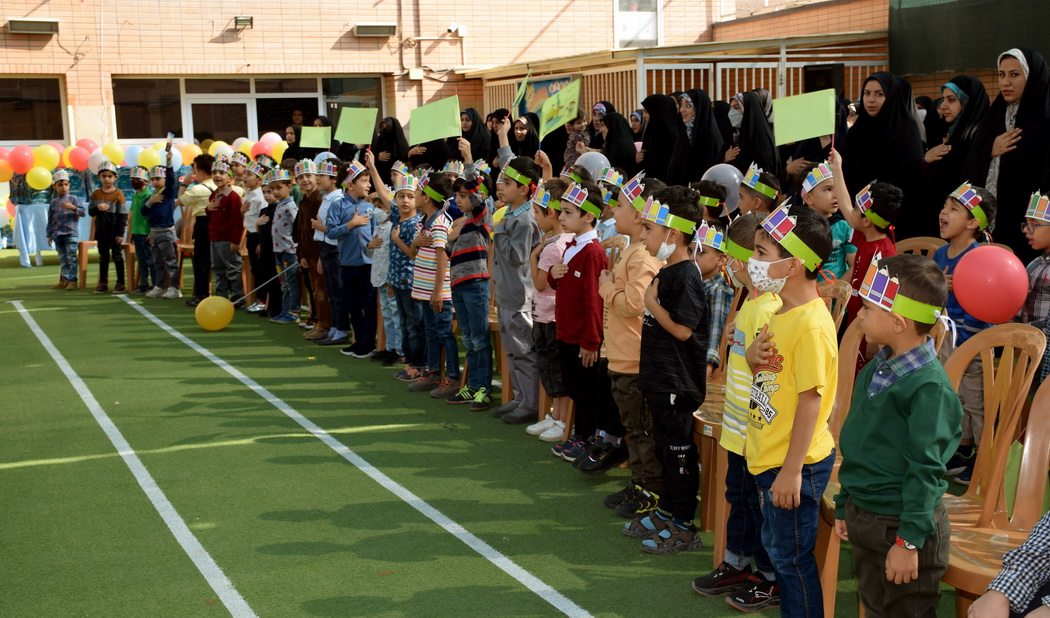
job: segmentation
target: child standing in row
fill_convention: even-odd
[[[769,172],[765,172],[753,162],[739,187],[739,214],[745,214],[752,212],[766,214],[770,213],[777,205],[777,199],[780,194],[780,185],[775,175]]]
[[[212,176],[212,167],[216,160],[211,155],[201,154],[194,158],[192,165],[193,175],[182,182],[178,200],[185,207],[183,219],[184,224],[193,224],[192,239],[194,250],[191,259],[194,279],[193,288],[193,297],[186,302],[187,306],[194,307],[210,294],[209,286],[211,265],[211,258],[208,207],[210,198],[216,188]]]
[[[243,282],[241,274],[242,264],[240,245],[244,233],[243,226],[242,202],[240,197],[233,189],[232,184],[233,176],[229,164],[221,160],[213,165],[212,179],[216,187],[208,203],[209,231],[212,257],[211,261],[215,277],[214,293],[218,296],[240,302],[244,295]]]
[[[111,259],[115,268],[117,283],[113,290],[116,294],[126,292],[123,252],[123,245],[127,224],[127,208],[124,194],[116,187],[117,169],[110,161],[104,161],[97,174],[102,185],[91,193],[88,214],[95,218],[95,234],[99,255],[99,281],[94,293],[101,294],[109,291],[108,284],[108,272]]]
[[[280,276],[281,292],[281,313],[270,318],[271,322],[281,324],[295,324],[299,322],[300,294],[297,271],[296,245],[294,238],[294,220],[299,210],[291,196],[292,185],[290,172],[282,168],[277,168],[269,172],[266,182],[276,203],[271,230],[273,253]]]
[[[150,232],[149,240],[153,255],[153,262],[158,271],[154,288],[146,293],[147,297],[172,299],[181,298],[180,286],[178,277],[177,239],[174,223],[174,213],[177,190],[177,181],[174,169],[171,166],[171,154],[168,152],[166,165],[156,166],[151,170],[150,179],[154,192],[142,207],[141,211],[148,221]]]
[[[351,161],[343,185],[343,199],[329,207],[326,220],[327,236],[337,242],[339,257],[341,308],[337,310],[340,314],[340,323],[345,325],[342,314],[348,315],[354,338],[354,343],[340,350],[342,354],[359,358],[368,358],[375,350],[377,322],[376,309],[376,291],[371,282],[371,259],[367,247],[375,232],[375,222],[372,215],[375,206],[367,199],[371,189],[371,180],[365,167],[356,161]]]
[[[1028,324],[1047,332],[1050,314],[1050,228],[1050,195],[1043,195],[1037,192],[1031,196],[1023,225],[1024,233],[1032,249],[1043,253],[1027,266],[1030,290],[1024,306],[1018,317],[1021,322]],[[1033,384],[1033,391],[1045,379],[1050,369],[1050,351],[1045,351],[1037,378]]]
[[[426,341],[422,314],[411,295],[414,279],[414,252],[412,248],[421,218],[416,206],[415,196],[418,182],[413,175],[403,175],[394,186],[393,191],[395,206],[391,211],[391,220],[393,224],[390,235],[390,263],[388,280],[393,290],[399,316],[402,336],[402,347],[407,366],[396,374],[394,378],[404,382],[413,382],[422,377],[426,361]]]
[[[258,219],[266,205],[262,189],[262,176],[266,174],[266,169],[257,162],[247,162],[241,181],[245,190],[242,202],[243,223],[245,228],[245,243],[253,282],[258,288],[255,293],[255,302],[247,308],[250,313],[258,313],[264,309],[269,293],[269,285],[263,285],[272,275],[269,264],[264,268],[258,256],[259,238]]]
[[[835,279],[842,279],[847,273],[852,272],[857,250],[856,246],[849,242],[854,232],[849,222],[839,214],[839,206],[832,167],[828,162],[817,164],[813,162],[802,170],[803,179],[801,193],[803,203],[823,215],[828,219],[832,234],[832,252],[823,268],[834,275]]]
[[[130,231],[137,261],[139,274],[137,287],[129,293],[134,294],[143,294],[153,287],[157,286],[157,274],[148,242],[150,228],[149,223],[142,211],[142,207],[151,196],[152,192],[149,186],[149,171],[144,167],[136,166],[131,169],[131,184],[135,192],[132,197],[130,212]],[[150,286],[150,281],[154,283]]]
[[[316,179],[318,191],[322,196],[322,201],[315,218],[310,221],[314,241],[319,245],[318,267],[321,272],[326,293],[331,326],[323,336],[315,341],[318,345],[330,346],[337,345],[345,347],[349,342],[348,335],[349,331],[348,314],[339,315],[339,310],[342,305],[342,288],[338,244],[337,240],[329,237],[327,233],[327,218],[332,206],[343,200],[344,196],[341,186],[348,174],[347,166],[335,158],[327,158],[319,164]]]
[[[61,273],[59,282],[51,287],[55,289],[74,290],[78,288],[78,271],[77,248],[79,219],[86,214],[83,202],[80,198],[69,193],[70,184],[68,171],[62,169],[53,173],[53,197],[49,206],[46,232],[49,245],[54,245],[58,253]]]

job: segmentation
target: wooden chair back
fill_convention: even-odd
[[[1034,527],[1043,514],[1042,509],[1047,483],[1047,472],[1050,465],[1050,380],[1045,380],[1036,392],[1029,414],[1022,443],[1024,447],[1018,479],[1013,512],[1008,523],[997,527],[1006,529],[1027,531]],[[992,519],[1001,518],[1005,513],[997,510]],[[1009,444],[1005,450],[1003,470],[1009,453]]]
[[[838,280],[834,282],[825,281],[818,284],[818,292],[828,306],[834,320],[836,331],[840,328],[846,312],[848,302],[851,297],[853,292],[853,288],[848,280]]]
[[[936,250],[947,243],[942,238],[928,237],[915,237],[901,240],[896,243],[897,254],[909,253],[918,254],[933,258],[932,257]]]

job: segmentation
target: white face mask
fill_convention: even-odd
[[[792,258],[785,258],[770,262],[761,261],[753,256],[748,262],[748,273],[755,288],[761,293],[771,292],[775,294],[780,293],[786,282],[788,277],[778,278],[772,278],[769,274],[769,269],[771,265],[791,259]]]
[[[734,128],[738,128],[742,125],[743,112],[736,109],[731,109],[728,113],[728,117],[732,127]]]
[[[735,288],[741,288],[745,287],[744,283],[736,276],[736,272],[727,262],[726,266],[726,270],[728,271],[730,279],[733,284]]]
[[[676,243],[668,244],[667,240],[669,237],[670,230],[668,230],[664,240],[659,248],[655,257],[659,261],[666,261],[671,255],[676,247]]]
[[[917,111],[920,123],[924,121],[927,114],[927,110],[923,109],[918,109]]]

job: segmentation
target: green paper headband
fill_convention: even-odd
[[[881,216],[874,212],[870,207],[868,210],[864,211],[863,215],[873,222],[877,227],[882,228],[886,228],[890,227],[890,223],[885,219]]]
[[[427,195],[433,200],[439,204],[443,202],[446,198],[429,186],[427,185],[422,187],[423,192]]]
[[[719,208],[723,206],[724,204],[716,198],[701,195],[698,200],[698,205],[706,207]]]
[[[508,164],[503,170],[503,174],[507,176],[522,185],[529,186],[533,181],[516,170]]]
[[[726,240],[726,253],[731,257],[745,263],[748,262],[754,251],[737,244],[727,237]]]

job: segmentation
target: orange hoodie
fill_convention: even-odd
[[[646,249],[642,243],[636,241],[622,251],[619,261],[612,268],[613,281],[600,284],[599,292],[604,302],[606,315],[604,329],[606,353],[610,371],[623,374],[639,374],[639,366],[642,326],[645,304],[644,295],[661,265]]]

